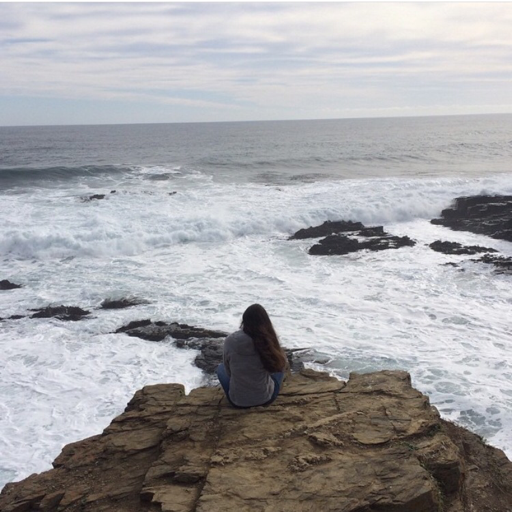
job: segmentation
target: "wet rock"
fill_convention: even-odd
[[[319,241],[309,249],[309,254],[314,255],[343,255],[365,249],[373,251],[379,251],[389,249],[397,249],[401,247],[414,246],[415,242],[407,236],[401,237],[388,235],[386,236],[372,238],[369,240],[360,241],[354,238],[343,235],[331,235]]]
[[[0,283],[0,290],[8,290],[20,288],[23,286],[18,284],[13,283],[8,280],[1,280]]]
[[[107,194],[92,194],[94,195],[85,196],[81,198],[82,202],[89,202],[95,200],[101,200],[106,198]],[[114,194],[118,191],[114,190],[112,190],[111,189],[110,194]]]
[[[225,332],[190,326],[186,324],[158,322],[153,322],[149,319],[138,321],[133,321],[115,331],[117,333],[123,333],[150,341],[161,341],[168,336],[174,339],[175,347],[199,350],[198,354],[193,362],[208,375],[214,375],[217,367],[223,360],[223,348],[224,338],[229,334]],[[304,368],[304,362],[313,360],[308,349],[284,349],[292,371],[299,371]]]
[[[356,233],[357,236],[372,237],[376,237],[389,236],[389,235],[386,231],[385,233],[383,226],[377,226],[373,227],[366,227]]]
[[[370,510],[392,512],[422,512],[503,511],[512,510],[512,464],[502,451],[485,445],[479,437],[460,427],[442,420],[427,398],[411,386],[410,376],[406,372],[384,371],[362,375],[351,374],[347,384],[325,374],[307,370],[286,378],[280,395],[271,406],[239,410],[230,408],[219,386],[198,388],[185,396],[183,385],[163,384],[147,386],[137,392],[126,408],[101,434],[66,446],[54,462],[54,469],[5,486],[0,496],[0,511],[11,512],[20,510],[103,512],[132,512],[136,510],[156,510],[182,512],[231,512],[247,510],[272,510],[284,512],[328,511],[361,512]]]
[[[298,230],[295,234],[289,237],[289,240],[313,238],[318,238],[337,233],[362,230],[366,228],[361,222],[345,221],[326,221],[320,226],[306,228]]]
[[[36,312],[30,318],[47,318],[54,317],[66,321],[77,321],[90,314],[90,311],[84,310],[79,307],[69,306],[59,306],[49,306],[44,308],[38,309],[30,309]]]
[[[471,261],[488,264],[492,264],[495,268],[494,271],[499,274],[505,274],[512,275],[512,257],[507,257],[487,254],[478,259],[471,260]]]
[[[512,241],[512,196],[508,195],[479,195],[477,196],[460,197],[455,199],[453,207],[443,210],[441,214],[441,218],[431,220],[431,224],[441,225],[457,231],[468,231],[473,233],[486,235],[496,239],[500,239]]]
[[[155,322],[148,320],[143,320],[139,321],[131,322],[127,325],[116,330],[115,333],[124,333],[128,335],[151,341],[161,341],[169,336],[175,339],[206,338],[223,338],[227,336],[227,333],[213,330],[190,326],[186,324],[181,324],[174,322],[169,324],[161,321]]]
[[[445,254],[464,255],[473,255],[478,253],[487,252],[493,253],[498,252],[496,249],[479,246],[463,246],[462,244],[455,242],[437,240],[429,245],[430,248],[437,252],[440,252]]]
[[[106,299],[102,302],[100,307],[103,309],[120,309],[149,303],[142,299],[135,298],[131,297],[125,297],[127,298],[115,299]]]

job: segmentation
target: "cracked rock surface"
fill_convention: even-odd
[[[442,420],[428,398],[412,387],[409,374],[401,371],[384,371],[368,374],[352,374],[346,383],[310,369],[286,377],[281,395],[271,406],[234,410],[227,403],[219,387],[199,387],[186,396],[180,384],[161,384],[148,386],[137,392],[126,408],[101,434],[66,446],[54,462],[54,469],[6,486],[0,495],[0,511],[5,512],[40,511],[131,512],[185,512],[264,511],[287,512],[326,511],[349,512],[502,512],[512,509],[512,464],[500,450],[485,445],[478,436]]]

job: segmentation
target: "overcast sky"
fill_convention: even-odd
[[[492,113],[512,113],[512,2],[490,3],[437,2],[273,3],[0,3],[0,125],[81,124],[301,119]]]

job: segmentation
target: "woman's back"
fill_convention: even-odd
[[[230,375],[230,387],[229,394],[230,398],[234,404],[244,407],[248,407],[262,404],[270,400],[274,391],[274,382],[269,373],[264,367],[261,358],[254,345],[252,338],[241,330],[239,330],[227,337],[224,343],[224,362],[228,375]]]

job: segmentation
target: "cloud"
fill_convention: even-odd
[[[0,4],[0,94],[7,96],[85,99],[109,102],[118,99],[177,105],[201,111],[206,120],[224,109],[227,119],[235,118],[292,117],[301,111],[305,117],[324,117],[326,112],[375,111],[377,116],[384,109],[416,108],[422,112],[430,107],[437,109],[444,92],[445,108],[449,109],[457,92],[477,107],[487,104],[501,112],[512,104],[512,89],[508,86],[512,75],[512,3],[479,3],[353,2],[349,3],[15,3]]]

